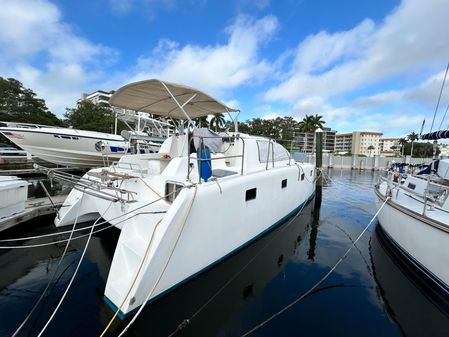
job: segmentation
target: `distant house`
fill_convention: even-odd
[[[384,156],[397,156],[401,151],[400,138],[381,138],[380,141],[380,154]]]

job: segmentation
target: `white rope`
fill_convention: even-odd
[[[139,276],[145,261],[150,250],[151,245],[158,226],[162,220],[163,219],[159,219],[156,224],[153,230],[144,255],[142,258],[138,268],[129,288],[119,307],[117,309],[107,325],[104,329],[100,336],[101,337],[103,337],[121,310],[126,301],[130,294],[132,289],[134,286]]]
[[[138,210],[148,206],[177,192],[171,192],[166,195],[136,208],[129,211],[113,218],[107,221],[103,221],[92,226],[99,226],[106,223],[113,221],[122,217],[130,214]],[[58,232],[45,234],[36,236],[32,236],[19,238],[6,239],[0,240],[0,242],[5,242],[22,241],[42,238],[47,237],[56,236],[69,233],[73,231],[64,231]],[[43,246],[67,241],[66,239],[58,241],[53,241],[49,243],[45,243],[40,245],[18,246],[0,246],[0,249],[21,248],[30,248]],[[141,212],[129,217],[124,219],[117,223],[118,224],[140,214],[143,214]],[[89,226],[73,230],[76,232],[92,228],[90,226]],[[83,236],[79,236],[74,239],[76,239],[81,237],[88,236],[83,234]],[[111,227],[113,226],[109,226],[98,231],[100,231]]]
[[[197,185],[195,184],[194,194],[193,195],[187,212],[180,230],[173,247],[167,260],[156,282],[140,307],[136,313],[128,324],[118,336],[118,337],[122,337],[139,316],[143,310],[146,304],[150,298],[161,279],[164,274],[167,267],[176,248],[180,238],[185,226],[196,196],[197,190]]]
[[[232,281],[236,278],[257,258],[281,233],[287,229],[290,225],[301,213],[305,207],[309,200],[305,200],[302,206],[296,214],[284,225],[282,227],[262,248],[235,274],[223,284],[223,286],[202,305],[199,308],[189,319],[185,319],[181,324],[179,324],[177,329],[171,333],[168,337],[172,337],[176,335],[179,331],[179,330],[183,328],[193,320],[202,310],[222,292]]]
[[[253,328],[240,336],[244,337],[249,335],[263,326],[289,309],[297,303],[309,295],[322,283],[328,278],[339,265],[348,255],[352,249],[363,235],[368,229],[372,223],[377,217],[387,202],[391,198],[386,196],[386,199],[367,225],[362,231],[356,239],[351,245],[345,253],[334,265],[323,277],[301,296],[290,303],[282,309],[271,316]]]
[[[48,282],[44,290],[39,298],[29,313],[12,335],[12,337],[15,337],[25,325],[32,315],[33,313],[45,296],[53,280],[56,275],[68,249],[74,231],[78,220],[79,212],[81,208],[84,197],[84,193],[81,198],[73,226],[68,240],[63,252],[55,269],[52,276]]]
[[[52,314],[40,332],[37,337],[41,337],[55,316],[66,296],[71,287],[80,267],[81,264],[83,260],[91,239],[93,232],[94,226],[92,226],[90,233],[83,251],[81,256],[78,262],[78,264],[66,289],[63,294],[60,300]],[[108,211],[113,202],[111,201],[109,205],[106,209],[103,215]],[[95,221],[97,222],[102,216],[102,215]]]

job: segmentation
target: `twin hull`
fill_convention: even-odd
[[[149,300],[155,299],[215,264],[281,223],[301,209],[314,196],[314,166],[305,163],[300,168],[295,165],[271,169],[248,174],[244,176],[237,175],[220,179],[219,183],[209,182],[183,189],[171,205],[165,200],[139,210],[140,214],[135,216],[123,223],[118,223],[116,217],[139,207],[152,200],[159,199],[157,195],[138,181],[127,180],[120,186],[137,192],[138,202],[126,205],[125,209],[119,204],[87,196],[81,197],[81,192],[73,190],[62,209],[62,214],[75,213],[78,206],[82,208],[80,214],[95,212],[122,230],[113,258],[105,290],[105,300],[114,310],[121,306],[119,316],[122,318]],[[158,187],[160,177],[148,178],[148,183]],[[247,191],[256,188],[255,198],[247,200]],[[127,292],[135,280],[131,293],[126,297]],[[78,205],[82,199],[85,206]]]
[[[429,277],[433,279],[437,285],[441,287],[443,291],[448,292],[449,288],[449,233],[430,224],[424,221],[432,222],[432,220],[403,208],[392,201],[388,201],[385,205],[378,217],[380,225],[388,235],[403,251],[411,261]],[[377,195],[376,199],[378,208],[381,206],[384,200],[382,196]]]

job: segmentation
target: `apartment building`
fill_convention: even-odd
[[[336,134],[335,147],[335,152],[340,154],[352,152],[352,144],[353,134],[351,133],[344,133],[342,134]]]
[[[380,140],[384,134],[380,132],[359,131],[355,131],[351,133],[339,134],[336,135],[335,152],[340,153],[345,153],[350,152],[354,154],[370,156],[375,155],[379,155],[381,151],[380,146]]]
[[[112,95],[115,91],[105,92],[107,91],[98,90],[90,94],[84,93],[82,94],[80,99],[77,100],[77,105],[78,105],[83,101],[87,100],[97,105],[102,103],[105,104],[109,104],[109,100]]]
[[[392,156],[396,155],[400,152],[401,146],[399,142],[400,138],[381,138],[380,141],[380,153],[385,156]]]
[[[294,131],[294,139],[295,147],[298,148],[302,152],[309,153],[313,153],[315,148],[315,133],[310,132],[306,133],[304,132]],[[334,152],[335,150],[336,131],[329,128],[323,128],[323,152]]]

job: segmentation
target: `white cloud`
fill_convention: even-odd
[[[347,93],[393,77],[407,72],[434,69],[446,62],[449,51],[449,46],[446,42],[449,34],[449,25],[447,25],[447,2],[443,0],[422,1],[418,0],[403,1],[377,28],[370,20],[365,20],[351,30],[331,34],[323,32],[310,36],[298,46],[296,59],[292,66],[291,74],[285,81],[269,90],[265,97],[269,100],[283,100],[293,102],[301,98],[311,96],[319,96],[330,97]],[[431,17],[432,24],[428,24]]]
[[[446,62],[449,54],[447,15],[447,1],[441,0],[424,1],[416,0],[405,0],[380,23],[376,24],[367,18],[350,30],[331,33],[323,31],[309,36],[298,45],[294,60],[284,74],[284,78],[278,85],[272,86],[263,96],[269,102],[285,102],[291,104],[291,113],[300,116],[306,113],[317,113],[323,115],[329,126],[346,128],[365,127],[371,129],[419,128],[423,117],[422,111],[410,109],[412,103],[419,103],[427,109],[436,103],[442,78],[441,69]],[[382,84],[389,81],[399,85],[398,89],[382,91]],[[357,99],[357,92],[363,89],[370,89],[371,95]],[[421,78],[436,73],[427,80]],[[375,110],[381,107],[386,109]],[[422,84],[416,85],[420,80]]]
[[[204,46],[189,44],[182,46],[175,42],[162,38],[149,56],[140,58],[131,80],[147,79],[154,77],[161,78],[170,81],[188,84],[216,95],[222,95],[224,91],[244,84],[251,83],[264,79],[271,71],[271,67],[269,63],[258,56],[261,46],[269,40],[278,28],[278,20],[273,16],[266,16],[258,20],[245,16],[239,16],[232,25],[226,28],[228,38],[225,44],[211,45]]]
[[[99,60],[104,64],[114,61],[117,56],[117,52],[104,46],[92,43],[86,39],[75,34],[71,26],[64,22],[58,8],[47,0],[19,0],[17,1],[1,1],[2,10],[0,12],[0,49],[2,53],[0,57],[0,72],[3,76],[16,78],[26,86],[32,88],[40,97],[44,97],[48,106],[52,112],[60,115],[64,112],[66,107],[74,106],[76,100],[84,90],[91,89],[101,67]]]

